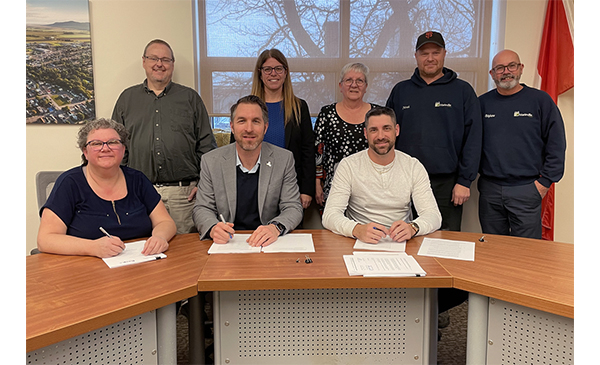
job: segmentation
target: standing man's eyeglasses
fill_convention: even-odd
[[[522,64],[520,63],[509,63],[511,64],[505,66],[503,65],[499,65],[491,69],[497,74],[503,73],[506,70],[504,69],[508,69],[509,72],[513,72],[517,70]]]
[[[166,57],[160,58],[155,57],[151,56],[142,56],[151,63],[154,64],[158,63],[158,61],[160,61],[164,64],[170,64],[174,62],[175,61],[171,58]]]

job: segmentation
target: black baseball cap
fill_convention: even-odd
[[[445,42],[442,35],[438,32],[433,31],[429,31],[420,35],[417,40],[416,46],[416,50],[417,50],[425,44],[429,43],[433,43],[443,48],[445,48]]]

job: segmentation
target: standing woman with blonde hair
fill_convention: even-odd
[[[341,101],[322,107],[315,124],[316,164],[316,190],[315,201],[323,209],[331,187],[335,170],[342,159],[352,154],[368,148],[368,144],[364,130],[365,116],[368,111],[380,105],[363,101],[368,85],[369,68],[364,64],[356,62],[346,64],[341,70],[339,84],[340,92],[343,97]]]
[[[277,49],[270,49],[262,52],[258,57],[254,71],[252,89],[252,94],[261,98],[267,105],[269,113],[269,124],[264,140],[265,141],[289,150],[293,153],[295,161],[295,167],[301,198],[302,206],[306,209],[310,205],[315,193],[315,156],[314,133],[307,103],[294,95],[292,84],[289,74],[288,62],[284,55]]]

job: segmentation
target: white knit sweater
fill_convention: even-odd
[[[413,221],[420,227],[419,235],[428,234],[440,228],[441,224],[441,216],[431,188],[427,172],[421,163],[417,159],[395,149],[395,160],[387,166],[376,165],[368,156],[368,149],[347,157],[342,160],[336,170],[331,189],[326,204],[322,221],[324,227],[337,234],[352,237],[352,232],[356,224],[378,223],[388,227],[397,220],[412,221],[411,204],[411,198],[419,217]]]

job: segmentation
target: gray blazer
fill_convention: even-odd
[[[237,190],[236,177],[236,144],[232,143],[206,153],[201,160],[201,168],[195,205],[193,211],[193,219],[201,239],[210,239],[209,232],[212,227],[220,221],[220,213],[227,222],[234,222],[236,211]],[[260,218],[263,225],[273,220],[282,223],[286,228],[285,234],[298,226],[303,218],[303,213],[292,153],[286,150],[263,141],[262,145],[258,189],[258,206]]]

